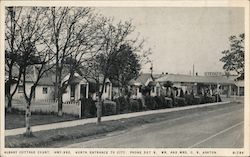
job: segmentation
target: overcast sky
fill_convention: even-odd
[[[159,73],[163,72],[185,74],[189,74],[193,64],[195,65],[195,71],[202,75],[206,72],[223,72],[222,66],[224,65],[219,60],[222,56],[221,51],[227,49],[229,44],[228,39],[230,35],[237,35],[244,32],[244,8],[227,8],[223,7],[215,8],[179,8],[181,7],[171,8],[167,7],[163,8],[112,8],[108,8],[97,8],[97,12],[109,17],[114,17],[115,20],[127,20],[132,19],[132,23],[136,28],[136,32],[140,32],[141,36],[147,39],[146,47],[151,47],[153,52],[151,56],[152,62],[153,60],[154,73]],[[149,72],[149,65],[143,67],[143,72]]]

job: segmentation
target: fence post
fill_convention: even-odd
[[[79,107],[79,118],[81,118],[81,102],[80,99],[78,105],[79,105],[78,109]]]

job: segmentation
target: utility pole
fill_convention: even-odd
[[[153,73],[153,63],[151,61],[151,68],[150,66],[151,76],[154,82]]]
[[[194,63],[193,66],[193,72],[192,75],[193,73],[193,77],[195,72]]]

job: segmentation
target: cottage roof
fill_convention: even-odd
[[[219,83],[220,84],[234,84],[234,81],[226,78],[227,77],[221,76],[194,76],[178,74],[167,74],[157,79],[156,81],[161,82],[169,81],[173,82],[177,82],[194,83],[202,83],[215,84]]]
[[[130,80],[129,83],[131,85],[138,84],[145,85],[149,78],[151,78],[151,74],[147,73],[143,73],[141,74],[135,79]]]

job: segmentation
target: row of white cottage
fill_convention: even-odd
[[[95,81],[92,79],[87,79],[77,74],[73,77],[73,78],[71,82],[66,89],[63,94],[63,102],[76,101],[84,97],[86,98],[91,97],[95,100],[97,96],[96,93],[93,88],[96,88],[94,87]],[[55,77],[51,73],[41,78],[36,88],[33,96],[33,100],[51,100],[55,99]],[[112,93],[112,84],[110,80],[106,78],[104,91],[101,99],[111,99]],[[17,90],[13,97],[15,99],[24,99],[24,89],[22,83],[19,84]],[[26,92],[29,93],[33,84],[35,80],[33,76],[28,76],[26,79]],[[15,88],[16,84],[11,85],[11,92],[13,92]],[[69,75],[66,75],[62,81],[63,82],[68,79]],[[101,76],[99,80],[103,79],[102,78]]]
[[[163,86],[164,82],[169,81],[173,82],[173,86],[177,88],[178,90],[182,89],[184,92],[189,91],[187,92],[193,91],[195,94],[199,92],[199,90],[206,88],[213,89],[217,89],[218,85],[219,85],[222,92],[225,91],[229,92],[231,95],[235,93],[239,95],[244,93],[244,85],[237,86],[237,82],[224,76],[195,76],[175,74],[167,74],[153,75],[145,73],[146,74],[142,74],[136,79],[131,80],[129,84],[129,88],[132,94],[131,97],[134,98],[139,98],[142,96],[141,89],[142,87],[150,85],[151,86],[151,90],[149,94],[152,96],[157,96],[162,95],[162,91],[165,91]],[[63,95],[63,102],[76,101],[83,97],[87,98],[91,97],[95,100],[97,96],[95,89],[95,81],[92,79],[87,79],[77,74],[76,74],[70,84],[67,88]],[[34,93],[33,98],[35,100],[51,100],[55,98],[54,86],[55,78],[52,72],[46,76],[42,77]],[[110,99],[117,97],[118,93],[118,88],[107,78],[104,85],[105,86],[103,94],[101,99]],[[27,92],[29,92],[30,88],[34,81],[35,75],[28,75],[26,79]],[[13,98],[16,99],[23,99],[23,86],[20,84]],[[99,77],[99,81],[102,82],[103,77]],[[63,81],[70,76],[66,75]],[[13,85],[11,90],[14,90],[14,85]],[[101,89],[101,87],[98,88]]]

